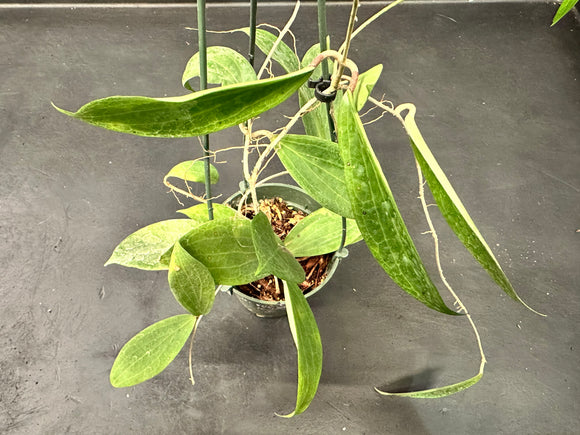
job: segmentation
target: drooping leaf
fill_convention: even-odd
[[[224,86],[238,83],[249,82],[257,80],[256,73],[251,65],[245,57],[229,47],[215,46],[211,46],[207,48],[207,82]],[[195,91],[188,82],[192,79],[200,76],[200,70],[199,53],[197,53],[188,61],[182,77],[182,83],[185,88],[191,91]]]
[[[378,80],[383,69],[383,64],[379,64],[360,74],[358,80],[357,85],[353,94],[357,112],[359,112],[364,106],[375,85]]]
[[[290,283],[285,283],[285,299],[288,322],[297,351],[298,365],[298,383],[296,405],[294,411],[282,417],[289,417],[302,413],[306,410],[316,394],[322,370],[322,363],[323,351],[319,331],[313,314],[304,295],[296,284]]]
[[[342,217],[324,208],[320,208],[307,216],[296,225],[285,238],[284,244],[289,251],[296,257],[304,257],[320,255],[333,252],[339,249],[342,235]],[[347,219],[347,228],[345,246],[355,243],[363,239],[354,219]]]
[[[391,393],[382,391],[376,388],[375,389],[379,394],[383,395],[416,398],[425,398],[429,399],[434,398],[439,398],[452,395],[468,388],[477,383],[482,378],[483,374],[482,372],[467,380],[454,384],[442,387],[420,391],[403,393]]]
[[[73,113],[56,107],[62,113],[100,127],[119,132],[152,137],[190,137],[208,134],[239,124],[274,107],[287,99],[308,79],[314,68],[308,67],[287,75],[263,80],[214,88],[178,97],[154,98],[135,96],[115,96],[92,101]]]
[[[311,136],[318,137],[322,139],[331,140],[330,130],[326,104],[321,104],[315,109],[308,112],[302,117],[302,121],[306,134]],[[309,88],[305,83],[299,90],[299,102],[301,106],[307,103],[310,99],[314,98],[314,89]],[[320,52],[320,44],[315,44],[307,51],[302,60],[302,66],[308,66]],[[319,79],[322,74],[322,70],[321,65],[318,65],[312,74],[312,79]]]
[[[554,25],[561,19],[569,12],[571,11],[578,2],[578,0],[563,0],[558,9],[554,17],[553,18],[552,26]]]
[[[158,222],[144,227],[133,233],[123,240],[115,249],[112,255],[104,265],[114,264],[146,270],[162,270],[167,269],[169,263],[160,261],[163,254],[170,249],[179,238],[197,226],[198,222],[187,219],[172,219]]]
[[[287,44],[282,41],[281,40],[271,58],[280,64],[284,70],[288,73],[296,71],[300,68],[299,60],[294,52]],[[275,41],[277,40],[277,36],[263,29],[256,29],[256,46],[266,55],[268,55],[274,46]],[[249,36],[250,32],[249,28],[242,28],[241,30]]]
[[[245,218],[236,217],[227,219],[213,220],[201,225],[181,238],[180,242],[183,248],[192,256],[208,268],[216,284],[221,284],[234,286],[248,283],[263,277],[268,274],[257,275],[256,272],[259,266],[258,258],[253,243],[252,236],[251,221]]]
[[[148,380],[163,371],[175,358],[187,340],[193,329],[197,318],[189,314],[184,314],[171,317],[158,322],[141,331],[123,346],[114,363],[110,375],[110,381],[113,386],[119,388],[132,386]]]
[[[273,275],[283,280],[295,283],[302,283],[305,279],[305,274],[303,268],[289,251],[284,246],[273,230],[267,216],[261,211],[251,220],[252,238],[258,259],[259,265],[256,274]]]
[[[387,274],[405,291],[429,307],[446,314],[457,314],[446,306],[427,273],[398,209],[384,174],[368,140],[354,104],[352,92],[346,91],[337,109],[337,130],[339,143],[345,170],[345,178],[349,196],[358,227],[370,251]]]
[[[490,275],[497,284],[513,299],[520,302],[534,312],[517,294],[493,253],[481,234],[443,171],[424,140],[414,120],[414,107],[413,112],[409,112],[404,119],[406,129],[411,139],[411,143],[414,153],[436,202],[442,214],[450,227],[473,256]]]
[[[215,284],[212,276],[209,270],[201,263],[190,255],[181,245],[178,240],[174,245],[169,266],[168,279],[170,287],[177,301],[187,310],[192,314],[196,316],[207,314],[211,309],[213,305],[215,297]]]
[[[203,223],[208,221],[208,213],[206,204],[199,204],[185,209],[179,210],[177,212],[184,214],[196,222]],[[230,207],[226,205],[217,203],[212,203],[214,220],[226,219],[236,216],[236,211]]]
[[[335,213],[348,218],[354,218],[344,179],[344,168],[338,144],[331,141],[311,136],[299,135],[286,135],[281,141],[277,152],[281,161],[294,179],[309,195],[322,205]]]
[[[166,174],[165,178],[176,177],[188,182],[196,182],[201,183],[205,182],[205,165],[203,161],[199,160],[193,161],[185,161],[176,165]],[[212,165],[210,165],[210,181],[212,185],[219,181],[219,174],[216,168]]]

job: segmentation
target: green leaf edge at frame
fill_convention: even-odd
[[[404,119],[405,128],[410,137],[413,151],[440,211],[450,227],[467,249],[505,293],[513,299],[519,302],[535,313],[544,316],[530,307],[519,297],[495,256],[476,226],[462,202],[424,140],[414,120],[414,106]]]
[[[464,390],[474,385],[483,377],[483,373],[478,373],[476,376],[461,382],[443,387],[413,392],[401,393],[391,393],[382,391],[375,387],[375,389],[379,394],[389,396],[407,397],[414,398],[434,399],[452,395]]]
[[[135,96],[114,96],[89,102],[76,112],[72,112],[53,106],[62,113],[96,126],[119,132],[148,137],[192,137],[212,133],[239,124],[272,108],[286,100],[308,79],[314,68],[306,67],[296,72],[273,78],[209,89],[178,97],[158,98]]]
[[[427,306],[442,313],[454,315],[459,314],[447,307],[429,276],[424,266],[396,204],[386,178],[368,140],[361,121],[356,110],[351,92],[346,90],[336,109],[338,141],[345,169],[345,178],[352,208],[359,228],[367,246],[377,261],[396,284],[409,294]],[[368,206],[365,210],[365,202]]]
[[[564,17],[567,13],[571,11],[578,2],[578,0],[563,0],[558,9],[553,19],[551,26],[553,26]]]
[[[272,229],[269,219],[263,212],[260,212],[251,219],[252,238],[259,265],[256,271],[256,275],[264,274],[269,275],[271,274],[287,282],[302,283],[305,279],[305,273],[302,267],[290,252],[283,246],[282,242]]]
[[[296,257],[308,257],[330,253],[338,250],[342,237],[342,217],[325,208],[321,208],[308,215],[296,224],[288,234],[284,240],[284,244],[289,251]],[[354,219],[347,219],[347,223],[346,238],[344,246],[350,245],[362,240],[362,236]]]
[[[207,47],[207,82],[224,86],[233,84],[254,81],[258,79],[253,68],[247,59],[242,55],[236,51],[228,47],[218,46]],[[188,81],[200,75],[200,71],[199,52],[192,56],[186,65],[182,78],[182,86],[191,91],[195,90],[189,85]]]
[[[173,247],[169,265],[168,280],[170,288],[175,298],[187,311],[196,316],[200,316],[209,313],[213,305],[215,298],[215,282],[210,272],[204,265],[189,254],[181,245],[178,240]]]
[[[169,248],[170,249],[178,239],[200,224],[198,222],[187,219],[172,219],[157,222],[144,227],[134,232],[121,241],[115,249],[105,265],[116,264],[127,267],[131,267],[146,270],[164,270],[169,266],[160,260]]]
[[[313,136],[288,134],[281,139],[277,153],[280,160],[295,181],[314,199],[324,207],[337,214],[352,219],[354,216],[348,195],[347,187],[344,178],[344,168],[339,147],[337,143]]]
[[[182,161],[176,165],[165,175],[165,179],[172,177],[178,178],[187,182],[205,183],[205,163],[201,160]],[[215,166],[210,164],[210,180],[211,184],[216,184],[219,180],[219,174]]]
[[[313,313],[303,293],[295,283],[284,283],[287,319],[297,351],[298,367],[298,384],[295,410],[286,415],[276,414],[281,417],[289,418],[302,413],[309,407],[317,391],[322,371],[323,350],[319,331]]]
[[[193,330],[197,318],[189,314],[183,314],[164,319],[146,328],[137,334],[123,346],[116,358],[110,373],[110,383],[117,388],[129,387],[140,383],[152,378],[161,372],[173,361],[184,345]],[[162,352],[157,355],[155,351],[161,348]],[[147,344],[152,348],[147,350]],[[153,361],[157,364],[152,366]],[[156,359],[151,361],[151,357]]]

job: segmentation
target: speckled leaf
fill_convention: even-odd
[[[451,385],[443,387],[414,392],[402,393],[393,393],[385,392],[375,388],[378,393],[382,395],[417,398],[429,398],[427,399],[439,398],[452,395],[468,388],[477,383],[482,377],[484,373],[479,373],[479,374],[467,380]]]
[[[233,84],[253,81],[257,80],[256,74],[253,68],[245,57],[229,47],[215,46],[207,47],[207,79],[208,83],[223,85],[229,85]],[[182,83],[185,88],[192,91],[194,90],[187,81],[200,76],[200,70],[199,53],[196,53],[188,62],[182,77]]]
[[[233,285],[245,284],[266,276],[266,273],[260,276],[255,273],[259,265],[258,258],[253,243],[252,236],[251,221],[245,218],[236,217],[227,219],[214,220],[201,225],[180,239],[181,246],[208,268],[216,284]]]
[[[262,211],[251,220],[252,238],[258,259],[259,265],[256,274],[270,275],[271,274],[285,281],[296,283],[302,283],[305,279],[305,274],[302,267],[290,252],[283,245],[281,241],[276,235],[273,230],[267,216]]]
[[[110,375],[110,381],[113,386],[119,388],[132,386],[148,380],[163,371],[174,359],[182,348],[194,328],[197,317],[187,314],[170,317],[158,322],[141,331],[123,346],[114,363]]]
[[[296,71],[300,68],[299,60],[294,52],[287,44],[282,41],[281,40],[272,56],[272,59],[279,63],[286,72],[289,73]],[[277,36],[263,29],[256,29],[256,46],[266,55],[271,51],[277,38]],[[250,31],[249,28],[244,28],[239,30],[241,30],[249,36]]]
[[[115,96],[93,101],[83,106],[76,112],[71,112],[55,107],[64,114],[110,130],[142,136],[157,137],[189,137],[209,134],[241,123],[274,107],[287,99],[307,80],[313,70],[311,66],[296,72],[275,78],[214,88],[178,97],[160,98],[153,98],[137,96]]]
[[[356,107],[357,112],[361,110],[364,106],[375,85],[378,80],[383,69],[383,65],[379,64],[364,72],[359,75],[358,81],[353,95]]]
[[[167,174],[164,178],[174,177],[179,178],[187,182],[192,182],[205,183],[205,163],[201,160],[195,160],[193,161],[184,161],[174,166]],[[219,181],[219,174],[216,168],[212,165],[210,165],[210,181],[212,185]]]
[[[294,179],[309,195],[322,205],[333,212],[348,218],[354,218],[348,195],[344,177],[344,168],[338,144],[331,141],[311,136],[299,135],[286,135],[281,141],[277,152],[281,161]]]
[[[297,285],[292,283],[285,283],[285,294],[286,310],[288,321],[297,351],[298,367],[298,384],[295,410],[289,414],[283,416],[288,418],[301,413],[307,409],[315,395],[317,390],[322,370],[323,351],[319,331],[313,314],[304,295]]]
[[[210,311],[215,299],[215,284],[212,276],[208,269],[201,263],[190,255],[185,249],[183,249],[178,241],[174,245],[169,266],[168,279],[170,288],[178,302],[193,315],[198,316],[206,314]]]
[[[413,117],[408,114],[405,118],[405,127],[411,138],[411,143],[414,153],[436,202],[442,214],[451,228],[469,251],[502,289],[512,298],[529,308],[516,293],[512,285],[499,264],[493,253],[476,226],[448,179],[431,152],[418,129]]]
[[[339,144],[345,169],[345,178],[349,196],[357,224],[370,251],[389,276],[405,291],[429,307],[443,313],[457,314],[445,305],[437,289],[429,277],[400,214],[384,174],[368,140],[354,104],[352,92],[346,91],[337,109],[337,130]]]
[[[185,209],[179,210],[177,212],[184,214],[196,222],[203,223],[208,221],[208,213],[206,204],[199,204]],[[212,206],[213,208],[214,220],[226,219],[236,216],[236,211],[230,207],[223,204],[213,203]]]
[[[198,223],[189,219],[172,219],[158,222],[144,227],[133,233],[123,240],[115,249],[112,255],[104,265],[115,264],[147,270],[162,270],[167,269],[168,263],[161,261],[161,257],[167,252],[180,237],[187,233],[198,225]]]
[[[324,208],[320,208],[307,216],[296,225],[285,238],[284,244],[289,251],[296,257],[304,257],[320,255],[333,252],[339,249],[342,235],[342,217]],[[345,246],[355,243],[363,239],[354,219],[347,219],[347,234]]]

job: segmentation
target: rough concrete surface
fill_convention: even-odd
[[[196,49],[195,11],[186,8],[0,9],[0,379],[0,432],[10,434],[149,434],[182,433],[268,434],[277,433],[324,434],[558,434],[579,433],[580,209],[580,69],[578,20],[570,16],[553,29],[549,27],[555,4],[519,3],[420,3],[398,7],[353,41],[352,57],[362,70],[383,62],[385,69],[373,95],[398,103],[413,101],[418,107],[418,122],[428,143],[523,299],[549,317],[539,317],[505,296],[454,237],[433,207],[447,277],[472,313],[480,329],[488,361],[483,381],[462,393],[435,401],[380,397],[372,387],[428,388],[464,380],[476,374],[479,363],[476,342],[465,318],[452,318],[432,312],[401,291],[386,277],[363,244],[354,246],[329,285],[311,301],[324,344],[324,369],[318,394],[307,413],[286,421],[273,413],[290,411],[295,403],[296,356],[285,319],[264,320],[252,316],[231,296],[219,294],[214,308],[199,326],[194,352],[195,388],[188,381],[187,351],[182,352],[163,374],[139,386],[119,390],[109,386],[108,373],[120,346],[141,329],[166,317],[183,312],[170,293],[165,272],[148,272],[103,265],[118,242],[136,229],[162,219],[175,218],[179,205],[160,180],[175,163],[201,155],[197,139],[149,139],[116,134],[74,121],[53,110],[49,102],[73,111],[92,99],[118,94],[159,96],[180,94],[181,69]],[[411,150],[400,126],[390,118],[368,125],[369,134],[405,218],[431,272],[435,273],[431,243],[417,199],[417,178]],[[247,9],[238,7],[210,7],[207,27],[219,31],[246,26]],[[303,54],[316,37],[314,6],[304,5],[294,27],[298,51]],[[222,179],[216,188],[227,197],[241,180],[240,153],[233,151],[220,155],[234,166],[218,165]],[[349,7],[330,4],[328,18],[334,47],[343,36]],[[262,6],[257,20],[283,26],[292,10],[289,6]],[[209,45],[232,45],[244,53],[248,41],[240,34],[210,34]],[[214,149],[242,144],[236,128],[211,136]],[[292,114],[296,103],[290,102],[261,117],[266,120]],[[380,7],[368,4],[358,13],[361,21]]]

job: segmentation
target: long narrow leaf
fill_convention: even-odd
[[[413,392],[403,393],[391,393],[382,391],[376,388],[374,389],[381,395],[405,397],[418,398],[425,398],[430,399],[448,396],[455,394],[468,388],[475,384],[482,378],[483,374],[482,372],[467,380],[454,384],[443,387]]]
[[[288,418],[301,413],[307,409],[315,395],[317,390],[322,370],[322,345],[318,328],[313,314],[304,295],[295,283],[284,283],[287,318],[297,351],[298,365],[298,383],[296,405],[294,410],[289,414],[282,416]]]
[[[308,112],[302,117],[302,121],[306,134],[331,141],[331,139],[327,109],[325,105],[321,104],[316,108]],[[304,67],[310,64],[314,58],[320,53],[320,45],[317,43],[310,48],[303,57],[301,64]],[[301,107],[314,97],[314,91],[305,84],[299,90],[299,101]],[[312,74],[312,79],[319,79],[322,74],[322,68],[319,64]]]
[[[563,0],[558,9],[554,17],[553,18],[552,26],[554,25],[561,19],[569,12],[571,11],[578,2],[578,0]]]
[[[443,171],[425,142],[414,120],[414,105],[404,118],[405,128],[411,139],[411,146],[435,200],[442,214],[451,228],[469,251],[502,289],[512,298],[529,308],[517,294],[493,253],[481,234]]]
[[[100,127],[119,132],[152,137],[190,137],[208,134],[239,124],[274,107],[287,99],[305,82],[313,71],[313,67],[307,67],[296,72],[275,78],[214,88],[178,97],[162,98],[154,98],[135,96],[115,96],[93,101],[83,106],[76,112],[71,112],[55,107],[62,113]]]
[[[401,216],[385,177],[367,138],[361,121],[358,116],[351,91],[347,91],[338,105],[337,124],[338,139],[345,170],[345,178],[351,204],[357,224],[370,251],[388,275],[405,291],[429,307],[446,314],[457,314],[446,306],[437,289],[429,277]]]
[[[148,380],[163,371],[174,359],[182,348],[193,329],[197,318],[189,314],[184,314],[171,317],[158,322],[141,331],[123,346],[114,363],[110,375],[110,381],[113,386],[119,388],[132,386]]]

